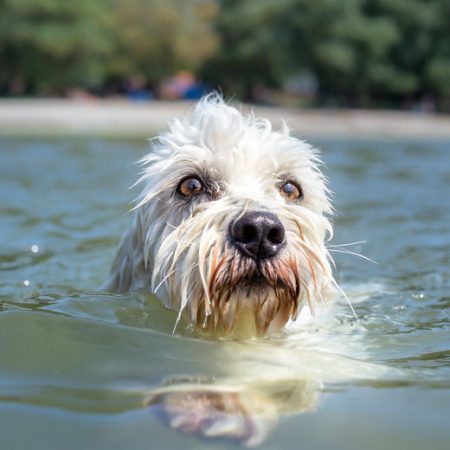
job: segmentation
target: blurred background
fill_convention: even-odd
[[[137,101],[150,101],[154,99],[195,99],[214,88],[231,98],[267,105],[340,108],[373,108],[450,112],[450,2],[446,0],[125,0],[0,0],[0,96],[5,97],[53,97],[96,98],[125,97]]]

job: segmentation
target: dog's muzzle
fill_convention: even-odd
[[[274,214],[266,212],[254,211],[245,213],[230,223],[229,231],[230,241],[233,246],[238,249],[240,253],[257,261],[276,256],[285,243],[285,230],[282,224]]]

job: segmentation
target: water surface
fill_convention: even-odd
[[[132,164],[147,150],[145,141],[86,139],[0,139],[0,448],[5,449],[182,449],[241,448],[239,441],[207,440],[177,432],[164,425],[142,402],[145,396],[170,378],[195,376],[232,381],[250,375],[271,383],[279,374],[316,381],[309,408],[292,401],[261,449],[445,449],[449,441],[449,305],[450,205],[447,194],[450,181],[450,142],[416,142],[346,139],[310,140],[322,148],[337,211],[333,244],[367,241],[347,248],[376,260],[377,265],[336,251],[337,278],[347,292],[359,319],[355,319],[344,300],[320,320],[305,322],[299,334],[256,342],[219,342],[197,338],[182,329],[171,335],[175,315],[161,308],[153,298],[144,294],[112,295],[97,291],[107,274],[117,241],[129,222],[127,211],[134,193],[128,189],[138,169]]]

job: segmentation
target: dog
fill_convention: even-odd
[[[328,302],[337,286],[332,273],[332,261],[325,242],[333,234],[330,218],[332,211],[326,180],[320,169],[321,163],[318,151],[304,141],[294,137],[285,123],[276,131],[268,120],[255,117],[252,113],[246,115],[227,103],[217,94],[210,94],[199,101],[186,117],[173,120],[166,132],[153,139],[151,152],[141,160],[142,172],[137,184],[142,190],[135,203],[131,225],[121,240],[106,287],[110,291],[147,290],[155,294],[166,307],[178,312],[176,323],[183,317],[191,327],[202,333],[223,336],[261,336],[279,332],[288,324],[294,322],[305,305],[314,313],[316,304]]]
[[[333,261],[327,249],[327,240],[333,232],[330,220],[333,211],[326,179],[320,169],[322,163],[317,150],[307,143],[293,136],[285,122],[276,130],[268,120],[258,118],[252,113],[244,114],[226,102],[217,94],[210,94],[199,101],[188,114],[171,122],[168,130],[152,140],[152,150],[141,161],[142,172],[136,184],[141,190],[133,209],[131,224],[121,240],[105,288],[110,291],[144,290],[155,294],[165,307],[176,311],[175,328],[181,320],[196,333],[216,337],[244,338],[277,335],[295,326],[301,310],[314,314],[317,306],[329,304],[340,289],[332,274]],[[172,376],[166,383],[147,394],[142,405],[157,409],[171,426],[180,430],[207,436],[232,437],[249,446],[256,446],[264,439],[279,415],[297,413],[314,409],[321,386],[320,369],[329,365],[329,356],[323,360],[313,352],[306,354],[295,342],[307,345],[308,336],[303,336],[284,348],[271,345],[269,340],[258,340],[249,347],[240,345],[240,340],[230,339],[216,350],[217,364],[225,373],[213,378]],[[348,367],[346,361],[337,367]]]

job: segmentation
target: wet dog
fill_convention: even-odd
[[[320,170],[320,160],[316,149],[292,135],[286,125],[277,130],[266,120],[243,114],[214,94],[202,99],[185,117],[171,121],[168,131],[154,138],[151,152],[141,161],[142,172],[137,184],[142,187],[134,208],[131,226],[121,240],[106,287],[110,291],[146,290],[155,294],[164,306],[177,312],[176,324],[182,319],[197,332],[215,336],[239,337],[260,336],[276,333],[295,322],[305,304],[313,314],[316,305],[326,303],[336,286],[325,241],[333,232],[328,217],[332,211],[325,179]],[[284,349],[267,341],[243,347],[236,341],[228,341],[215,350],[218,372],[225,368],[227,373],[209,378],[171,378],[164,384],[147,394],[143,404],[161,413],[171,427],[205,436],[232,437],[249,446],[258,445],[271,429],[278,416],[314,409],[321,381],[304,372],[312,362],[298,357],[303,354],[297,347]]]
[[[286,125],[277,130],[266,120],[243,114],[237,109],[227,104],[217,95],[209,95],[198,103],[189,114],[170,123],[169,130],[153,140],[152,150],[141,162],[143,170],[138,183],[143,188],[135,206],[131,225],[120,243],[106,288],[113,291],[126,291],[130,289],[145,289],[154,293],[165,306],[178,312],[178,320],[183,317],[194,328],[206,334],[234,336],[263,335],[279,331],[287,324],[295,321],[305,304],[313,312],[317,302],[326,302],[335,285],[325,241],[333,232],[328,216],[332,210],[324,177],[320,170],[320,161],[317,151],[305,142],[293,137]]]

